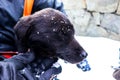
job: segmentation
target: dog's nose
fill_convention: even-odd
[[[84,51],[82,51],[82,53],[80,55],[81,58],[86,58],[88,54]]]

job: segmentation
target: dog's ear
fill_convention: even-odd
[[[22,17],[17,23],[14,28],[16,34],[18,38],[19,39],[23,39],[26,35],[27,32],[31,25],[32,19],[31,20],[30,16],[24,16],[26,17]]]
[[[27,17],[22,17],[17,23],[14,28],[16,36],[17,36],[17,42],[18,48],[18,52],[26,52],[28,49],[27,40],[28,42],[27,38],[30,31],[31,25],[32,20],[30,16],[25,16]]]

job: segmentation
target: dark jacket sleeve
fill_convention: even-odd
[[[62,1],[60,0],[35,0],[33,10],[32,12],[34,13],[35,12],[45,8],[53,8],[58,10],[66,14],[64,9],[64,5]]]
[[[4,62],[0,62],[0,80],[16,80],[16,74],[15,76],[16,72],[16,71],[13,64],[12,63]]]
[[[34,53],[30,52],[26,52],[25,54],[23,53],[19,53],[19,54],[12,57],[8,59],[5,59],[4,62],[9,62],[13,63],[16,69],[18,70],[22,69],[27,65],[32,62],[35,58]]]
[[[35,55],[31,52],[27,52],[26,54],[21,54],[23,53],[13,56],[12,58],[6,59],[2,61],[0,61],[0,80],[27,80],[25,79],[24,78],[23,76],[19,74],[19,70],[23,69],[25,66],[26,65],[30,63],[32,60],[33,62],[34,56]]]

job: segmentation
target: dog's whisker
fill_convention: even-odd
[[[68,53],[70,52],[66,50],[62,50],[60,51],[56,51],[56,53],[61,54]]]

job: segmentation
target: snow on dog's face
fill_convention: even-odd
[[[82,61],[85,57],[86,59],[87,54],[86,52],[75,39],[74,36],[74,30],[73,26],[67,17],[62,13],[60,11],[49,8],[45,8],[47,9],[44,9],[35,13],[32,15],[25,17],[21,18],[19,22],[17,23],[15,27],[15,31],[17,35],[18,39],[18,48],[19,52],[25,52],[29,49],[28,48],[32,49],[35,53],[37,55],[41,57],[58,57],[67,61],[71,63],[76,63]]]

